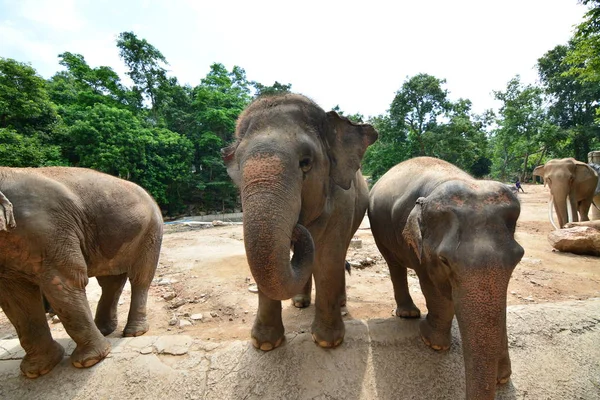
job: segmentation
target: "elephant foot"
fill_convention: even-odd
[[[111,320],[106,321],[102,321],[97,319],[96,318],[95,323],[97,327],[104,336],[106,336],[110,334],[116,330],[118,323],[117,319],[116,318]]]
[[[251,341],[254,347],[263,351],[269,351],[274,349],[278,347],[282,344],[285,337],[284,332],[283,326],[279,328],[255,324],[252,330],[251,337]]]
[[[420,330],[421,338],[426,345],[434,350],[439,351],[444,351],[450,349],[451,339],[451,333],[449,329],[447,332],[442,332],[433,329],[427,320],[423,320],[420,324]]]
[[[411,301],[410,303],[404,304],[398,304],[398,305],[395,311],[395,316],[403,318],[419,318],[421,314],[419,308]]]
[[[49,350],[43,351],[43,355],[35,355],[27,354],[23,359],[20,365],[20,368],[23,374],[28,378],[33,379],[46,374],[52,370],[62,359],[64,356],[64,349],[60,344],[53,340]]]
[[[304,294],[300,294],[293,297],[292,300],[293,305],[297,308],[304,308],[308,307],[311,303],[311,296],[309,295]]]
[[[320,347],[325,348],[333,348],[339,346],[343,341],[345,333],[345,327],[344,323],[340,319],[340,324],[334,329],[324,327],[316,323],[313,323],[312,332],[312,337],[315,343],[317,343]]]
[[[111,349],[110,342],[103,337],[97,345],[92,344],[83,346],[79,345],[78,344],[71,356],[71,361],[74,366],[78,368],[85,368],[90,367],[98,363],[108,355]]]
[[[149,323],[145,320],[141,321],[133,322],[128,322],[123,332],[123,337],[135,337],[140,336],[146,333],[149,329]]]
[[[506,384],[509,380],[512,372],[510,360],[508,356],[505,356],[507,357],[501,359],[498,364],[498,368],[497,381],[498,384]]]

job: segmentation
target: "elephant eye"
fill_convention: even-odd
[[[310,157],[305,157],[300,160],[299,165],[303,172],[307,172],[311,169],[312,165],[312,161]]]
[[[442,256],[439,256],[439,259],[444,265],[449,266],[449,263],[446,257]]]

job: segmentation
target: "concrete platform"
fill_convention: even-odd
[[[112,339],[113,351],[107,359],[90,369],[75,369],[66,358],[49,374],[32,381],[20,375],[19,364],[24,354],[16,339],[0,341],[0,399],[219,399],[338,399],[342,400],[367,399],[464,399],[464,378],[462,352],[455,323],[453,349],[444,353],[433,352],[422,343],[418,335],[418,321],[391,318],[383,320],[353,321],[347,322],[346,340],[339,349],[323,350],[314,344],[309,333],[290,335],[282,347],[268,353],[257,351],[246,341],[216,343],[198,340],[184,335]],[[497,399],[600,399],[600,298],[584,301],[508,307],[508,330],[513,372],[511,382],[498,388]],[[69,353],[75,347],[70,340],[62,342]]]

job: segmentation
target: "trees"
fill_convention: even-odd
[[[584,21],[577,26],[573,38],[573,44],[567,53],[565,61],[569,68],[566,74],[573,76],[580,81],[600,83],[600,0],[579,0],[584,5],[589,6],[588,12],[585,14]]]
[[[448,91],[441,87],[446,81],[429,75],[421,73],[405,81],[392,102],[389,113],[393,125],[400,130],[405,130],[410,138],[412,143],[416,145],[411,150],[411,156],[426,155],[425,143],[426,139],[424,136],[436,126],[438,116],[444,114],[448,108],[449,104],[447,98]]]
[[[492,140],[494,152],[494,175],[504,180],[518,176],[523,181],[527,180],[527,175],[534,165],[538,165],[542,159],[549,151],[553,151],[561,138],[559,128],[550,121],[544,103],[543,92],[541,88],[537,86],[523,84],[518,75],[508,82],[506,92],[498,91],[494,92],[495,97],[504,103],[499,110],[498,127],[494,132]],[[539,155],[535,161],[529,158],[535,154]]]
[[[566,46],[560,45],[544,54],[538,61],[537,66],[539,77],[550,103],[548,112],[552,122],[564,130],[565,141],[563,148],[552,149],[556,157],[572,156],[581,161],[586,161],[588,152],[600,143],[600,127],[594,120],[599,107],[598,101],[600,97],[600,84],[587,80],[581,80],[569,72],[572,67],[566,61],[567,55],[575,48],[573,40]]]
[[[477,176],[482,176],[489,173],[488,141],[485,130],[488,119],[471,114],[471,101],[462,98],[453,103],[448,98],[448,91],[443,88],[444,80],[425,74],[419,74],[406,80],[394,98],[387,115],[381,115],[370,120],[379,132],[379,140],[367,149],[363,163],[365,172],[371,175],[375,181],[392,166],[411,157],[420,156],[430,156],[444,159]]]
[[[63,128],[61,119],[58,114],[56,105],[52,103],[47,92],[46,83],[31,66],[16,61],[12,59],[0,58],[0,144],[0,155],[1,165],[15,167],[57,165],[64,163],[59,150],[54,141]]]
[[[163,83],[166,78],[166,69],[161,65],[168,65],[167,61],[160,51],[144,39],[140,39],[132,32],[122,32],[119,36],[117,42],[119,53],[129,70],[127,74],[135,84],[132,90],[145,96],[150,101],[151,109],[156,116],[157,107],[159,106],[157,96],[158,87]]]

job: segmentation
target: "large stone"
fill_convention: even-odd
[[[573,226],[551,232],[548,236],[548,239],[552,246],[556,249],[563,252],[569,252],[577,254],[600,256],[600,230],[595,228],[594,226],[578,225]]]

